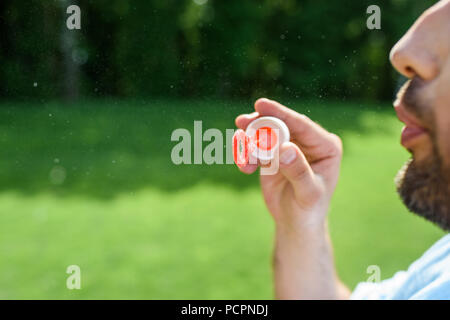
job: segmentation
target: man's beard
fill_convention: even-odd
[[[431,160],[426,163],[418,163],[414,158],[407,162],[398,173],[395,180],[398,194],[399,194],[403,202],[409,210],[436,224],[446,231],[450,231],[450,197],[449,182],[442,171],[441,162],[436,157],[434,153]]]
[[[413,212],[436,224],[446,231],[450,231],[450,172],[449,168],[444,168],[443,162],[440,155],[434,132],[429,132],[433,146],[431,155],[424,161],[418,162],[414,157],[404,165],[397,175],[395,180],[397,191],[406,207]],[[421,119],[425,116],[425,109],[421,105],[416,93],[421,85],[414,79],[407,83],[401,91],[406,108]],[[426,115],[428,120],[434,122],[431,118],[429,113]]]

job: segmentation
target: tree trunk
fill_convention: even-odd
[[[73,60],[73,53],[77,46],[78,42],[78,34],[79,30],[69,30],[66,25],[66,21],[69,16],[66,11],[69,6],[77,2],[73,0],[61,0],[61,4],[63,13],[63,19],[60,44],[63,57],[63,96],[66,101],[73,102],[77,100],[79,96],[79,72],[80,74],[79,65]]]

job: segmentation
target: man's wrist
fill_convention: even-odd
[[[294,242],[320,238],[326,237],[328,232],[327,229],[327,223],[326,219],[307,223],[299,223],[282,221],[275,223],[275,237],[277,241],[287,242]]]

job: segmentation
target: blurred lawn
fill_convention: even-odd
[[[170,141],[170,134],[176,128],[184,127],[192,130],[194,120],[203,120],[203,128],[233,128],[235,114],[251,111],[251,103],[203,101],[159,101],[85,102],[75,106],[60,105],[56,103],[31,105],[2,103],[0,110],[0,299],[20,298],[147,299],[255,299],[272,297],[271,260],[273,225],[259,194],[257,175],[244,176],[233,165],[173,165],[170,161],[170,150],[176,144]],[[382,278],[390,277],[395,271],[406,267],[444,233],[429,223],[406,212],[395,194],[393,177],[408,155],[398,144],[400,125],[390,107],[355,103],[284,101],[343,137],[345,152],[340,181],[330,212],[330,227],[334,244],[336,261],[342,279],[352,288],[360,281],[367,279],[366,269],[370,265],[380,265]],[[82,289],[70,291],[65,286],[67,265],[79,264],[82,274]]]

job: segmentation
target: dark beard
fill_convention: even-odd
[[[441,163],[434,152],[433,159],[425,164],[419,164],[413,159],[406,163],[398,173],[395,180],[398,194],[399,194],[403,202],[409,210],[417,214],[434,223],[446,231],[450,231],[450,191],[449,183],[442,169]]]
[[[413,158],[404,165],[397,175],[395,180],[397,191],[407,208],[413,212],[436,224],[446,231],[450,231],[450,168],[445,168],[439,151],[435,132],[431,131],[429,132],[432,144],[432,153],[427,160],[419,163]],[[407,110],[411,112],[424,121],[430,124],[430,128],[435,128],[433,114],[432,110],[424,106],[428,105],[420,99],[419,93],[424,83],[420,78],[414,78],[405,84],[399,93],[399,98],[403,98],[404,104]]]

